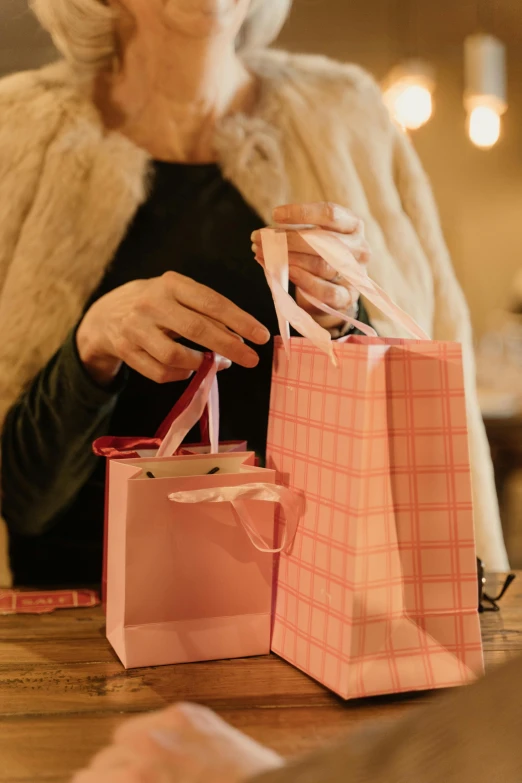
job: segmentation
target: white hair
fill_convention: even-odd
[[[77,71],[90,74],[106,67],[113,59],[117,51],[114,30],[114,15],[106,0],[30,0],[30,5],[43,27],[51,34],[54,44],[64,57]],[[237,49],[241,51],[268,46],[276,38],[289,15],[293,0],[251,0],[250,9],[237,38]]]

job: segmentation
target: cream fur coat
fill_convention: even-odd
[[[370,275],[435,339],[461,341],[465,347],[478,550],[490,569],[504,570],[507,566],[489,453],[475,393],[470,320],[443,238],[431,190],[419,162],[406,137],[392,125],[375,82],[360,69],[313,56],[294,56],[278,52],[263,52],[249,57],[249,66],[261,77],[262,96],[254,115],[229,117],[218,130],[215,142],[223,172],[268,223],[274,206],[282,203],[327,200],[347,206],[364,219],[373,254]],[[26,385],[55,352],[80,317],[85,302],[100,281],[136,211],[146,195],[148,156],[119,134],[105,132],[96,111],[63,62],[35,72],[20,73],[0,81],[0,421]],[[6,525],[0,523],[0,585],[9,584]],[[369,306],[370,316],[382,336],[398,335],[395,327]]]

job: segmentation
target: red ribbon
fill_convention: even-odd
[[[185,410],[192,401],[198,389],[207,376],[213,366],[214,358],[212,353],[205,353],[201,366],[192,379],[189,385],[158,429],[154,438],[136,437],[119,437],[105,436],[96,440],[93,445],[93,450],[96,455],[110,459],[116,459],[139,458],[139,451],[157,450],[173,424],[176,420]],[[206,408],[200,422],[202,445],[207,445],[209,441],[208,409]]]
[[[133,458],[139,458],[138,451],[157,450],[161,444],[161,439],[157,438],[143,438],[121,437],[104,436],[96,440],[93,445],[93,450],[96,455],[110,459]]]

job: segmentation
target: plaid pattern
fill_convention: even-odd
[[[280,558],[272,650],[343,697],[351,698],[454,686],[468,682],[484,672],[477,602],[477,579],[461,350],[458,344],[355,337],[337,347],[338,369],[307,340],[294,337],[289,361],[279,340],[276,345],[270,417],[267,467],[275,468],[280,482],[306,494],[307,507],[291,554]]]

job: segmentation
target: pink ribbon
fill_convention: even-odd
[[[171,456],[177,453],[187,434],[199,421],[204,434],[208,429],[208,439],[210,443],[210,453],[215,454],[219,453],[219,397],[217,373],[222,358],[210,352],[204,355],[202,364],[185,391],[157,431],[155,438],[129,437],[115,437],[107,436],[97,439],[93,445],[94,454],[111,459],[139,458],[139,451],[157,451],[157,456]]]
[[[187,390],[190,394],[188,402],[182,398],[174,409],[172,416],[173,420],[168,430],[163,437],[156,457],[173,456],[178,450],[189,432],[202,418],[206,407],[208,406],[208,414],[210,449],[210,454],[217,454],[219,450],[219,396],[217,375],[220,357],[215,354],[210,354],[203,372],[198,372]],[[178,405],[180,409],[179,415],[176,415]]]
[[[265,265],[265,275],[272,294],[279,325],[280,334],[287,354],[290,350],[290,334],[289,323],[293,326],[295,330],[312,341],[317,348],[328,355],[335,365],[336,361],[330,333],[319,325],[307,312],[302,309],[288,293],[288,271],[289,267],[287,237],[285,232],[272,229],[262,229],[261,235]]]
[[[289,265],[287,236],[285,230],[267,228],[261,231],[261,236],[265,265],[265,274],[272,293],[282,339],[287,355],[290,350],[290,339],[289,324],[304,337],[308,338],[320,350],[329,356],[333,363],[337,364],[330,333],[321,327],[308,313],[298,306],[294,299],[288,293],[288,271]],[[364,267],[357,263],[350,248],[339,234],[315,228],[297,231],[302,239],[331,266],[343,278],[363,296],[397,324],[401,326],[415,338],[423,340],[430,340],[428,336],[409,315],[399,308],[383,290],[369,278]],[[303,294],[305,298],[317,308],[350,324],[369,337],[377,337],[376,332],[370,327],[344,314],[333,309],[311,296]]]
[[[385,291],[369,278],[365,268],[357,262],[348,246],[348,238],[345,239],[340,235],[333,232],[314,229],[307,231],[300,232],[301,237],[340,275],[355,289],[395,323],[403,328],[414,338],[421,340],[430,340],[429,336],[425,333],[412,317],[395,304]]]
[[[168,499],[172,502],[182,504],[215,503],[231,503],[233,509],[238,520],[244,529],[254,547],[260,552],[277,554],[290,549],[295,538],[300,517],[303,512],[303,501],[297,493],[285,487],[273,483],[256,483],[224,487],[212,487],[188,491],[175,492],[168,495]],[[285,527],[282,544],[277,548],[271,548],[258,532],[247,506],[247,501],[261,501],[279,504],[283,511],[285,519]]]

